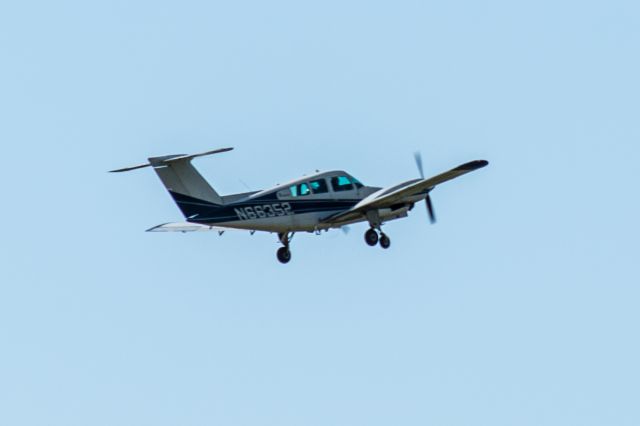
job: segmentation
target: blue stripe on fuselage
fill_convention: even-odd
[[[242,220],[238,213],[238,210],[244,212],[247,207],[253,208],[258,207],[262,208],[267,206],[267,212],[273,205],[280,206],[285,203],[290,206],[291,210],[288,214],[296,214],[330,212],[348,210],[358,203],[361,199],[329,200],[316,199],[298,200],[280,200],[270,197],[261,197],[258,199],[248,199],[225,205],[220,205],[182,194],[170,191],[171,195],[181,210],[185,217],[192,218],[192,222],[211,224]]]

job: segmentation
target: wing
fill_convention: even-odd
[[[183,232],[181,233],[190,232],[217,231],[219,234],[228,230],[233,230],[233,228],[222,227],[216,226],[209,226],[195,223],[185,222],[180,222],[178,223],[167,223],[155,226],[147,230],[146,232]]]
[[[362,200],[351,209],[326,218],[323,222],[342,222],[356,219],[369,210],[386,208],[413,201],[411,199],[421,195],[425,195],[436,186],[443,183],[461,176],[465,174],[487,166],[488,162],[484,160],[476,160],[459,166],[453,169],[433,177],[426,179],[418,179],[409,181],[389,188],[385,188],[374,193]]]

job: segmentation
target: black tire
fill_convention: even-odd
[[[379,237],[377,232],[373,229],[369,229],[365,234],[365,242],[370,246],[374,246],[378,243]]]
[[[286,247],[282,247],[278,249],[277,253],[277,257],[280,262],[284,264],[288,263],[291,259],[291,251]]]
[[[390,247],[391,243],[391,242],[388,236],[384,234],[383,233],[380,237],[379,241],[380,245],[383,249],[387,249]]]

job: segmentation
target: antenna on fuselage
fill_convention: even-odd
[[[242,179],[238,179],[241,184],[249,191],[253,191],[252,190]]]

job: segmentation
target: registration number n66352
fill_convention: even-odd
[[[277,203],[235,208],[234,210],[239,220],[250,220],[255,219],[276,217],[292,215],[293,213],[290,203]]]

